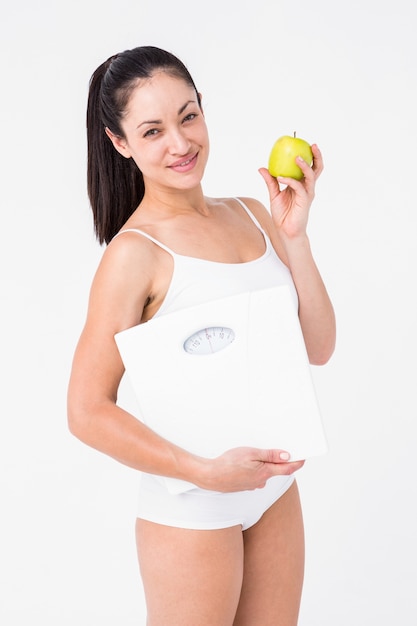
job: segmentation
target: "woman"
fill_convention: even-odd
[[[142,472],[136,534],[140,569],[145,591],[149,626],[294,626],[297,622],[302,585],[304,552],[302,515],[294,474],[304,462],[291,462],[287,450],[231,449],[215,459],[201,458],[166,441],[117,404],[117,391],[124,369],[114,338],[115,334],[161,314],[236,292],[287,283],[299,301],[299,315],[310,363],[325,364],[334,350],[335,326],[333,310],[310,250],[306,227],[316,181],[323,168],[319,147],[313,145],[313,167],[298,159],[304,180],[274,179],[265,168],[259,169],[270,193],[271,213],[254,199],[205,197],[201,184],[209,152],[209,141],[199,92],[184,65],[174,55],[154,47],[140,47],[111,57],[96,70],[91,80],[87,116],[88,140],[88,187],[98,241],[108,243],[93,282],[86,323],[75,354],[69,388],[68,409],[70,431],[87,444]],[[160,476],[183,479],[196,485],[196,489],[174,496],[166,490]]]

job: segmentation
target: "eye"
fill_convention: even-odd
[[[144,133],[143,137],[155,136],[156,135],[159,133],[159,130],[155,128],[151,128],[153,129],[150,129]]]
[[[197,117],[197,114],[195,113],[190,113],[184,118],[183,122],[191,121]]]

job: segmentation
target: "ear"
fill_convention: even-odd
[[[112,133],[108,127],[105,127],[106,134],[112,142],[114,147],[122,156],[126,158],[130,158],[131,156],[130,152],[127,147],[126,140]]]

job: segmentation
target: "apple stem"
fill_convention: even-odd
[[[294,131],[294,138],[296,138],[296,131]]]

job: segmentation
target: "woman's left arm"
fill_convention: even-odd
[[[312,145],[313,159],[312,167],[298,157],[296,161],[305,176],[301,181],[290,178],[273,178],[265,167],[259,170],[267,185],[270,199],[272,220],[278,235],[280,254],[290,270],[296,287],[299,299],[299,317],[310,362],[315,365],[321,365],[327,362],[334,351],[336,331],[334,310],[322,279],[313,257],[307,232],[309,210],[315,194],[315,183],[323,169],[323,160],[317,145]],[[284,185],[283,190],[279,185]]]

